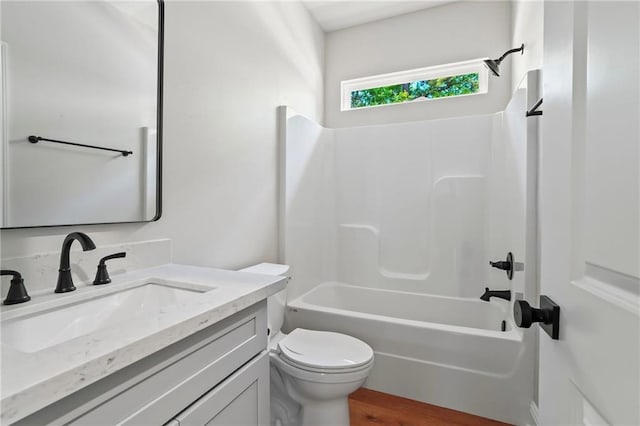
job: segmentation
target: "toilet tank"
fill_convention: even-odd
[[[277,334],[282,328],[284,321],[286,302],[286,287],[285,289],[271,296],[267,299],[268,309],[268,327],[271,335]],[[262,263],[239,270],[242,272],[246,272],[266,275],[279,276],[287,276],[289,269],[290,269],[289,265],[266,263]]]

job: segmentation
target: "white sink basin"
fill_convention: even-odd
[[[213,290],[213,288],[167,283],[147,282],[115,292],[106,292],[96,291],[84,300],[78,301],[61,306],[54,307],[30,314],[7,320],[2,322],[1,340],[3,344],[22,352],[32,353],[104,329],[116,327],[124,327],[132,320],[145,317],[152,319],[165,309],[191,301],[199,297],[201,293]]]

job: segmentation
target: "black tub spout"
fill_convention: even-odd
[[[509,290],[491,290],[487,287],[485,288],[485,292],[480,298],[481,300],[489,302],[491,297],[495,297],[510,301],[511,299],[511,291]]]

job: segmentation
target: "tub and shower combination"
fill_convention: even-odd
[[[515,327],[512,317],[513,299],[524,297],[535,299],[533,269],[516,272],[511,281],[504,272],[489,268],[489,260],[503,260],[510,250],[519,262],[535,264],[534,219],[531,215],[532,172],[531,143],[535,142],[524,116],[526,103],[537,95],[537,74],[529,73],[526,89],[518,89],[504,112],[489,115],[355,128],[326,129],[285,107],[281,108],[282,156],[281,257],[291,268],[285,328],[303,328],[334,331],[351,335],[368,343],[375,351],[375,363],[365,387],[511,423],[527,424],[534,395],[534,361],[535,343],[533,333]],[[479,300],[487,286],[493,290],[511,290],[512,300]]]
[[[365,386],[377,390],[463,411],[520,424],[522,412],[528,410],[528,396],[525,346],[522,332],[515,327],[509,314],[510,304],[501,300],[488,303],[478,299],[446,297],[361,287],[334,282],[326,282],[288,303],[288,320],[297,327],[320,328],[352,335],[368,343],[375,349],[375,366]]]

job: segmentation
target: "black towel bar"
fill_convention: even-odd
[[[77,146],[95,149],[108,151],[117,152],[121,153],[125,157],[133,153],[132,151],[122,150],[91,145],[77,143],[58,140],[40,137],[41,136],[32,136],[34,135],[28,137],[29,142],[36,144],[40,141],[44,141],[63,144],[68,145]]]

